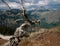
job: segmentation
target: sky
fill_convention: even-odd
[[[60,10],[60,0],[23,0],[25,8],[28,10],[41,9],[43,7],[45,9],[46,9],[59,10]],[[12,9],[21,9],[20,0],[5,0]],[[8,7],[0,0],[0,9],[8,9]]]

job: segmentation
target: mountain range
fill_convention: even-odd
[[[26,12],[26,13],[28,17],[31,21],[33,20],[37,20],[38,18],[41,22],[49,24],[55,23],[53,24],[60,22],[60,11],[56,10],[51,11],[53,10],[44,9],[46,10],[42,9],[41,10],[37,9],[39,10],[31,10]],[[12,24],[13,23],[14,24],[16,22],[13,22],[17,19],[24,19],[20,17],[23,17],[19,14],[21,14],[21,10],[17,9],[11,9],[13,10],[8,10],[4,11],[0,10],[0,25],[5,25],[7,23],[8,24]],[[10,23],[10,21],[11,21],[11,22]],[[12,25],[10,25],[10,26],[11,26]]]
[[[34,20],[40,20],[41,22],[40,23],[40,27],[49,28],[55,27],[56,26],[60,26],[60,11],[59,10],[55,10],[41,9],[40,10],[38,9],[36,10],[31,10],[26,12],[26,14],[31,21]],[[4,27],[6,27],[11,29],[15,29],[14,30],[18,27],[23,23],[24,23],[23,16],[21,14],[22,11],[18,9],[13,9],[11,10],[0,10],[0,29],[1,31],[3,28],[2,27],[6,28]],[[12,30],[10,31],[14,32]],[[19,21],[16,21],[17,20]],[[8,29],[6,29],[6,30],[7,30]],[[1,29],[1,28],[2,28],[2,29]]]

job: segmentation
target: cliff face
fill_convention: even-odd
[[[54,28],[52,29],[42,29],[38,32],[32,33],[28,39],[24,38],[19,44],[19,46],[60,46],[60,29]]]

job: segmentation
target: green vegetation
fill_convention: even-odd
[[[15,29],[10,28],[5,26],[1,26],[0,29],[0,33],[6,35],[13,35],[15,30]]]
[[[4,11],[0,10],[0,33],[5,34],[7,34],[12,35],[16,28],[18,27],[24,22],[23,17],[22,15],[21,17],[21,13],[22,11],[18,9],[11,9],[13,10],[8,10]],[[39,10],[37,11],[28,11],[27,14],[28,18],[32,21],[33,20],[37,20],[37,19],[41,20],[40,27],[45,28],[51,28],[55,27],[60,26],[60,11],[43,11],[43,12]]]

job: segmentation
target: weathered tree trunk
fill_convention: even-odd
[[[22,8],[23,13],[21,14],[24,16],[24,20],[25,22],[29,22],[31,25],[33,22],[29,20],[26,14],[26,10],[23,4],[23,0],[20,0],[20,1]]]

